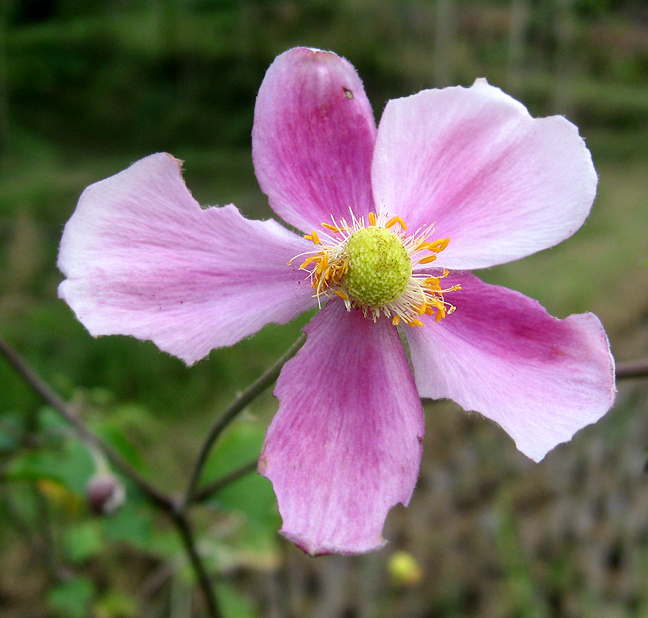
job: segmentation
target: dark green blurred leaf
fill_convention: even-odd
[[[86,447],[78,440],[71,439],[59,448],[52,450],[26,451],[16,456],[7,467],[7,477],[11,480],[21,480],[36,481],[40,479],[48,479],[58,482],[71,492],[80,496],[84,495],[87,482],[94,469],[94,463]]]
[[[64,533],[63,544],[66,556],[72,563],[81,563],[98,555],[104,548],[104,544],[100,524],[96,521],[83,521],[67,529]]]
[[[110,590],[96,602],[93,609],[97,618],[136,618],[138,615],[138,609],[136,600],[131,596],[118,590]]]
[[[98,427],[94,427],[101,438],[115,450],[134,467],[139,471],[142,471],[143,465],[142,459],[138,450],[127,438],[119,427],[113,426],[110,420],[107,420]]]
[[[0,416],[0,451],[13,451],[19,444],[20,438],[24,431],[24,417],[17,413],[5,413]]]
[[[113,542],[124,542],[145,551],[149,551],[152,538],[152,522],[153,516],[150,507],[139,504],[135,504],[127,498],[126,502],[114,513],[109,516],[102,518],[103,528],[107,539]]]
[[[250,599],[233,586],[223,583],[216,586],[216,592],[225,618],[258,618],[258,614],[255,610],[253,603]]]
[[[62,618],[84,618],[88,616],[90,603],[95,591],[94,583],[88,578],[80,577],[69,582],[57,586],[51,589],[48,595],[48,602],[53,611],[55,616]]]

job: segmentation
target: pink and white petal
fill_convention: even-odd
[[[255,171],[262,190],[266,193],[275,212],[287,222],[306,232],[318,228],[322,222],[331,223],[331,217],[349,219],[350,209],[359,217],[373,209],[371,182],[371,167],[376,131],[372,110],[359,77],[351,64],[334,53],[304,48],[294,48],[278,56],[268,70],[257,97],[252,138]]]
[[[327,304],[304,329],[308,336],[306,344],[283,369],[275,391],[280,403],[279,410],[268,430],[259,463],[259,472],[272,481],[283,520],[282,534],[311,555],[334,553],[352,554],[369,551],[385,544],[381,532],[389,509],[397,503],[408,504],[416,482],[422,451],[421,442],[424,430],[423,411],[397,330],[386,319],[374,323],[357,310],[347,312],[342,302],[332,301]]]
[[[313,246],[273,221],[251,221],[244,218],[234,206],[201,208],[185,186],[181,173],[181,163],[167,154],[155,154],[141,160],[122,172],[88,187],[81,196],[76,211],[66,225],[61,244],[58,265],[67,279],[60,284],[59,292],[93,336],[123,334],[151,340],[160,348],[191,364],[208,354],[212,348],[231,345],[271,322],[287,322],[314,304],[310,285],[298,268],[287,264],[292,257]]]
[[[443,282],[462,285],[462,290],[446,295],[446,299],[456,306],[456,311],[437,323],[427,318],[423,327],[405,327],[416,381],[421,397],[451,398],[465,409],[478,412],[499,424],[514,440],[519,450],[538,462],[554,447],[571,439],[577,431],[601,418],[612,406],[615,394],[614,363],[605,333],[598,318],[591,313],[572,315],[562,321],[550,316],[538,302],[512,290],[484,283],[472,275],[454,273]]]
[[[411,230],[436,222],[436,238],[451,237],[450,245],[439,257],[437,265],[451,269],[470,269],[486,267],[520,258],[558,243],[573,234],[582,224],[588,215],[595,196],[597,178],[590,155],[576,127],[561,116],[533,119],[524,106],[484,80],[477,80],[471,88],[457,87],[426,91],[388,103],[379,126],[373,169],[373,185],[376,202],[384,210],[403,217]]]

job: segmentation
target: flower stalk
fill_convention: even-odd
[[[193,528],[189,516],[189,506],[203,501],[255,469],[256,461],[242,467],[200,489],[198,485],[207,458],[217,439],[242,410],[269,387],[276,379],[284,364],[293,357],[306,340],[303,334],[271,367],[232,402],[217,421],[205,440],[192,472],[189,485],[181,500],[164,493],[139,474],[133,467],[87,426],[70,404],[66,402],[45,382],[4,338],[0,337],[0,354],[33,391],[37,394],[74,428],[78,435],[96,457],[104,458],[133,483],[155,508],[167,514],[178,531],[205,601],[208,618],[221,618],[222,613],[206,567],[198,549]]]
[[[193,469],[185,495],[184,504],[188,505],[195,501],[199,501],[206,496],[205,492],[198,493],[198,486],[203,469],[213,445],[236,417],[257,397],[276,381],[285,363],[293,357],[305,342],[306,337],[302,334],[292,346],[267,370],[254,382],[234,399],[211,428],[205,440]],[[222,481],[216,485],[221,488]],[[198,499],[199,495],[204,497]]]

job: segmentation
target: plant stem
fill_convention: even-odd
[[[163,510],[170,512],[174,509],[174,504],[171,498],[158,490],[136,471],[129,463],[98,436],[90,430],[87,426],[78,416],[74,408],[63,400],[19,355],[4,339],[0,336],[0,353],[31,388],[43,398],[47,404],[57,411],[68,423],[72,425],[82,440],[87,444],[101,451],[113,465],[117,469],[126,477],[130,479],[147,498]]]
[[[188,555],[193,569],[205,599],[209,618],[221,618],[222,615],[213,589],[210,582],[208,574],[198,551],[194,537],[193,531],[185,511],[181,508],[173,512],[171,515],[175,525],[179,532]]]
[[[644,359],[642,360],[625,362],[617,364],[616,369],[616,375],[617,379],[634,378],[648,377],[648,359]]]
[[[87,445],[100,451],[125,477],[129,478],[148,499],[158,508],[170,516],[181,537],[201,589],[205,597],[209,618],[221,618],[221,614],[204,565],[196,547],[193,533],[183,504],[158,490],[145,479],[115,451],[88,428],[77,415],[75,410],[58,395],[20,356],[4,339],[0,336],[0,353],[32,389],[37,393],[70,424],[74,427],[80,437]]]
[[[195,492],[193,496],[193,502],[198,503],[203,502],[216,493],[225,487],[249,474],[257,469],[257,461],[256,459],[236,469]]]
[[[194,467],[188,487],[186,491],[184,503],[185,507],[196,500],[198,484],[206,461],[213,445],[223,432],[242,410],[267,388],[276,381],[284,364],[293,357],[305,342],[306,337],[303,333],[297,340],[273,365],[234,400],[225,410],[211,429],[206,438]]]

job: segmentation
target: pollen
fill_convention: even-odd
[[[352,213],[350,222],[345,219],[322,224],[322,230],[312,232],[304,237],[315,245],[314,250],[293,258],[305,257],[299,267],[308,273],[315,296],[321,305],[323,299],[342,299],[348,310],[361,309],[366,317],[375,321],[383,316],[396,325],[423,326],[422,316],[429,315],[437,322],[454,312],[455,307],[445,300],[444,294],[460,290],[458,285],[443,288],[441,282],[449,272],[431,265],[448,246],[450,238],[429,241],[435,227],[429,226],[408,235],[406,223],[401,217],[383,213],[369,213],[367,217],[356,218]]]

